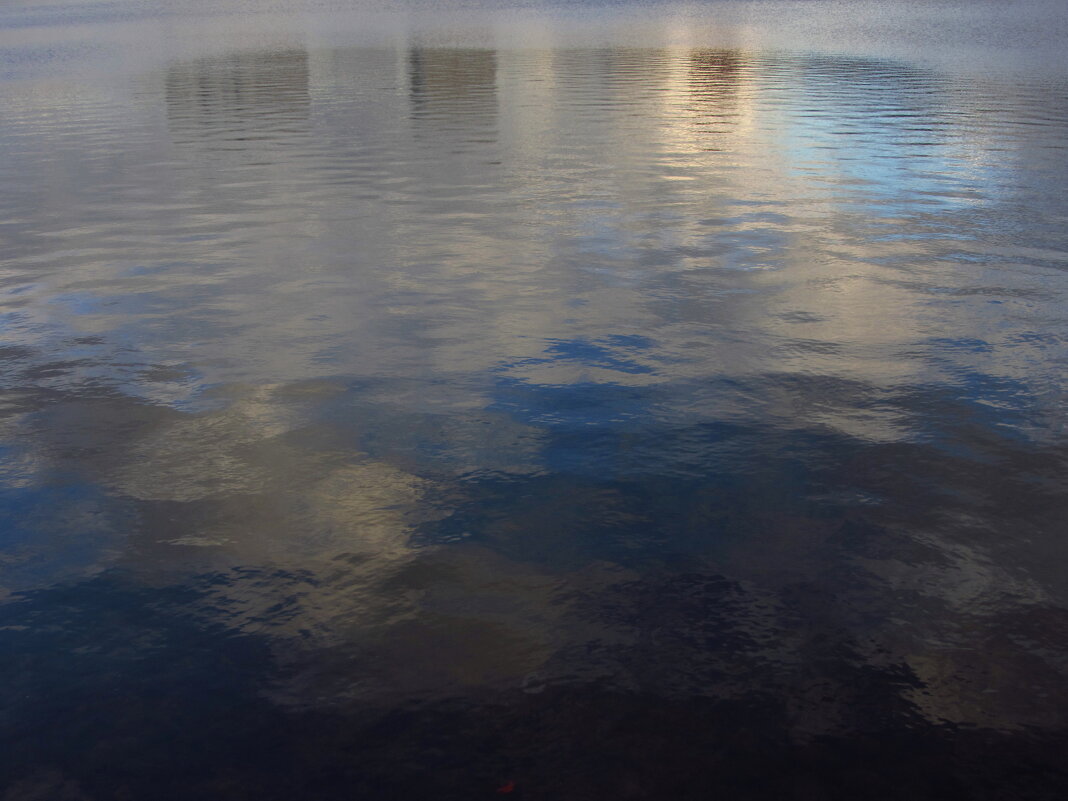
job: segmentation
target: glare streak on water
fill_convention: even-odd
[[[1063,75],[983,74],[835,48],[679,43],[572,41],[562,29],[519,47],[412,26],[411,35],[345,43],[344,16],[251,17],[249,39],[230,44],[234,21],[109,4],[80,9],[120,43],[154,19],[179,31],[157,55],[126,44],[121,65],[57,44],[72,36],[47,5],[0,17],[0,376],[0,639],[19,659],[0,670],[10,754],[0,758],[8,798],[288,798],[351,798],[491,795],[511,777],[534,798],[746,798],[830,797],[852,775],[860,798],[888,786],[911,798],[1012,797],[1015,765],[1026,760],[1036,799],[1065,789],[1057,762],[1068,720],[1068,585],[1065,580],[1068,216],[1068,106]],[[39,64],[8,42],[19,25],[46,41],[50,24],[62,32]],[[693,764],[712,759],[718,779],[690,785]]]

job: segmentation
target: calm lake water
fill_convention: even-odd
[[[1068,793],[1068,13],[1062,4],[757,2],[703,4],[368,6],[113,2],[15,3],[0,7],[0,793],[1,801],[331,801],[345,799],[1059,799]]]

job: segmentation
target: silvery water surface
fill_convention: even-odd
[[[0,242],[2,393],[0,500],[0,797],[3,801],[443,799],[1063,799],[1068,743],[1068,387],[1068,15],[1063,4],[759,2],[596,6],[38,3],[0,7]]]

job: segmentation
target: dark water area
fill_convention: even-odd
[[[874,4],[846,22],[833,2],[652,6],[369,9],[25,4],[0,14],[0,801],[446,799],[1063,799],[1068,791],[1068,119],[1067,10],[1031,4],[1007,13],[990,4]]]

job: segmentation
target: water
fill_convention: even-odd
[[[1068,386],[1068,118],[1067,11],[1055,5],[850,4],[808,2],[664,6],[287,8],[97,3],[0,8],[0,450],[0,800],[243,799],[711,799],[1063,798],[1068,786],[1068,539]]]

